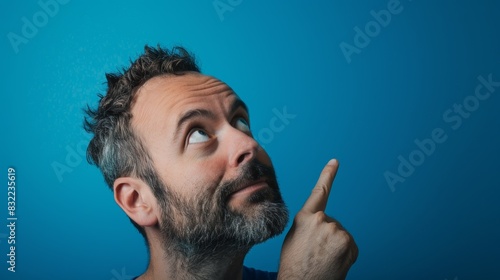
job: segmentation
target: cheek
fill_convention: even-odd
[[[223,161],[211,159],[211,160],[202,161],[185,165],[185,167],[178,169],[178,178],[180,178],[179,186],[183,186],[183,192],[190,194],[188,195],[210,192],[208,193],[213,193],[224,177],[225,167]]]

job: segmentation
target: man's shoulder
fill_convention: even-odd
[[[275,272],[268,272],[255,269],[243,266],[243,280],[276,280],[277,278],[277,273]]]

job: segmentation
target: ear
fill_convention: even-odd
[[[157,203],[155,198],[151,191],[150,187],[140,179],[129,177],[121,177],[116,179],[113,186],[114,197],[116,202],[124,211],[129,217],[139,225],[144,227],[155,226],[158,222],[158,218],[156,209]]]

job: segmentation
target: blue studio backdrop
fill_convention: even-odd
[[[83,106],[97,104],[97,93],[104,93],[105,72],[115,72],[141,53],[145,44],[166,46],[183,45],[196,55],[203,71],[228,83],[250,108],[253,134],[272,157],[283,194],[293,216],[302,206],[325,163],[332,157],[339,158],[340,167],[326,211],[341,222],[353,235],[360,249],[359,257],[347,279],[500,279],[500,189],[500,35],[500,4],[496,1],[377,0],[373,1],[255,1],[242,0],[168,1],[121,1],[33,0],[6,2],[1,4],[2,133],[0,143],[0,279],[89,279],[120,280],[141,274],[146,269],[147,253],[141,237],[115,202],[98,169],[85,161],[85,149],[90,137],[82,130]],[[252,249],[245,261],[246,266],[276,271],[284,234]]]

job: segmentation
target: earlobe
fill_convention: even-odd
[[[144,227],[155,226],[158,222],[158,218],[156,214],[155,207],[156,203],[149,187],[146,183],[139,179],[130,177],[121,177],[116,179],[113,186],[114,197],[116,202],[130,218],[139,225]]]

